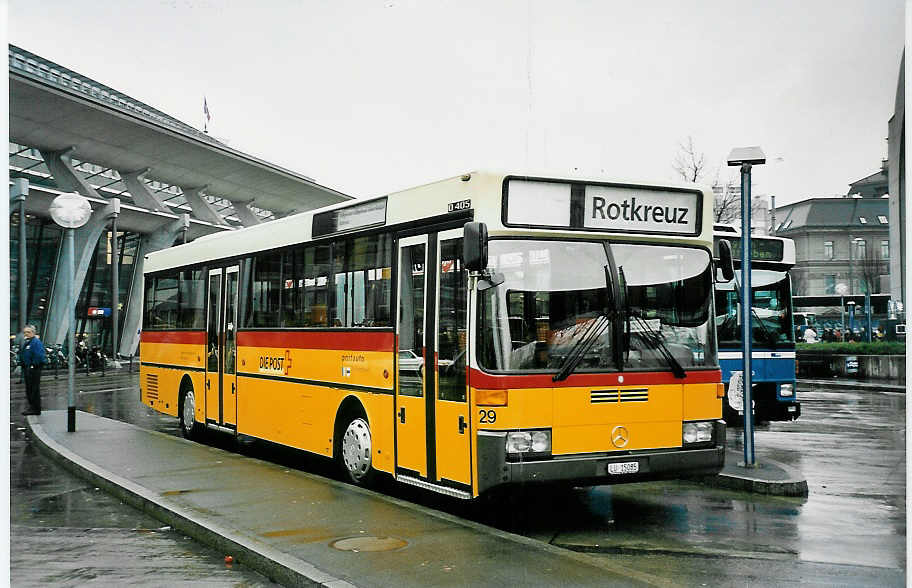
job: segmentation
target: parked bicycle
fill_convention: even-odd
[[[68,360],[67,355],[62,344],[53,344],[46,347],[48,365],[47,363],[47,368],[56,370],[59,369],[65,369],[68,365]]]

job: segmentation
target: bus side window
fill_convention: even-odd
[[[330,244],[321,244],[308,246],[305,250],[304,272],[304,315],[303,326],[319,327],[328,326],[328,322],[329,284],[328,280],[331,251]]]
[[[254,327],[279,327],[281,287],[282,252],[271,252],[255,257],[253,263],[251,284],[252,288],[252,322]]]
[[[389,309],[391,288],[392,237],[388,233],[356,238],[351,243],[351,255],[347,282],[350,286],[349,304],[351,311],[352,326],[377,327],[387,327],[392,326]]]

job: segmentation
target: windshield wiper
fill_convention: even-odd
[[[569,376],[582,360],[585,355],[598,339],[611,322],[610,316],[603,312],[591,322],[581,338],[572,347],[563,361],[559,370],[553,377],[553,381],[563,381]]]
[[[762,320],[754,307],[751,307],[751,311],[754,317],[759,325],[761,330],[766,338],[769,344],[775,349],[777,346],[777,338],[768,328]]]
[[[633,309],[628,309],[628,316],[636,319],[641,329],[647,334],[644,338],[641,333],[641,338],[651,344],[653,348],[666,360],[673,374],[677,378],[685,378],[686,374],[685,370],[674,356],[665,343],[664,335],[659,331],[655,331],[641,315],[641,311]]]
[[[771,333],[765,324],[761,319],[755,308],[751,305],[750,307],[751,313],[759,325],[762,332],[769,343],[774,349],[777,347],[776,337]],[[740,285],[735,279],[734,288],[737,298],[740,304],[742,298]],[[751,327],[749,331],[753,340],[753,331]]]

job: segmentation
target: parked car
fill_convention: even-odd
[[[400,372],[403,371],[412,372],[416,373],[419,377],[423,375],[423,371],[424,359],[411,350],[400,350],[398,355]]]

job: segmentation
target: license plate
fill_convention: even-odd
[[[639,472],[639,464],[635,461],[633,462],[609,463],[607,470],[609,474],[634,474]]]
[[[796,407],[794,406],[789,406],[788,408],[787,406],[787,411],[790,412],[796,412]]]

